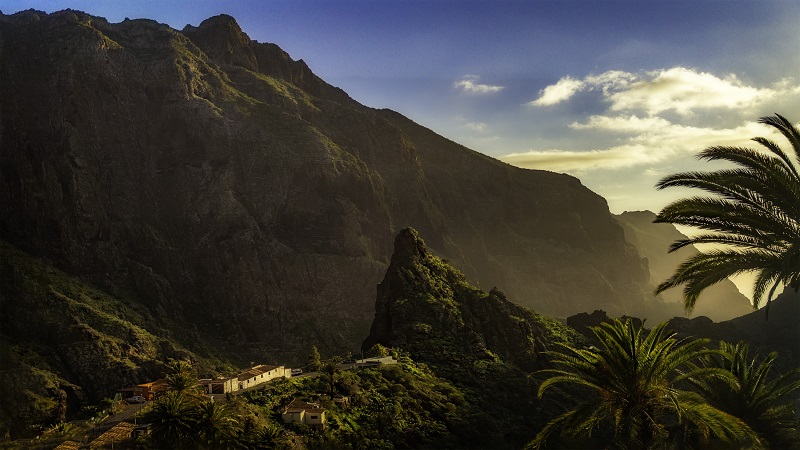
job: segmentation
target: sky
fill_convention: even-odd
[[[295,59],[303,59],[316,74],[369,107],[393,109],[458,143],[517,166],[569,173],[606,199],[612,212],[647,209],[655,211],[688,192],[677,190],[656,191],[653,187],[661,177],[680,171],[717,168],[693,157],[709,145],[750,145],[749,138],[772,135],[756,119],[776,112],[800,122],[800,1],[752,0],[506,0],[292,0],[228,1],[83,0],[0,0],[0,11],[7,14],[30,8],[51,12],[71,7],[116,22],[129,18],[150,18],[179,29],[223,12],[234,17],[251,39],[278,44]]]

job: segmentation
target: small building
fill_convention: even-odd
[[[308,403],[298,399],[291,400],[293,401],[281,409],[281,417],[285,423],[301,423],[313,426],[324,427],[326,422],[325,409],[321,408],[319,404],[315,403]]]
[[[167,389],[167,382],[163,378],[155,381],[147,383],[139,384],[135,386],[118,390],[117,392],[121,394],[126,398],[133,396],[141,396],[149,401],[152,400],[162,392]]]
[[[206,394],[225,394],[239,390],[239,379],[236,377],[231,377],[227,378],[207,379],[201,379],[198,384],[204,388]]]
[[[236,378],[238,379],[239,389],[247,389],[277,378],[285,376],[285,370],[284,366],[257,365],[239,374]]]

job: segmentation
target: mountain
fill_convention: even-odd
[[[688,258],[700,252],[693,246],[688,246],[675,252],[668,253],[669,246],[676,241],[688,238],[671,224],[661,223],[653,223],[656,217],[655,213],[648,211],[627,211],[614,217],[624,230],[626,240],[637,248],[641,255],[647,258],[651,282],[656,285],[670,278],[681,263]],[[741,294],[733,282],[726,280],[707,288],[701,295],[691,315],[695,316],[706,316],[716,321],[722,321],[745,315],[754,311],[748,298]],[[678,288],[668,290],[661,294],[666,304],[674,308],[676,316],[684,316],[682,290]]]
[[[152,313],[200,330],[199,340],[212,341],[238,362],[266,359],[295,362],[316,342],[324,355],[354,349],[367,333],[374,314],[374,290],[390,261],[392,239],[399,230],[412,225],[429,239],[427,244],[480,286],[503,286],[510,298],[541,313],[563,316],[600,307],[614,315],[663,315],[660,300],[652,298],[646,265],[609,212],[605,200],[568,175],[516,168],[451,142],[395,112],[365,107],[314,75],[302,60],[294,61],[276,45],[251,41],[231,16],[216,16],[180,31],[148,19],[115,22],[72,10],[48,14],[31,10],[0,17],[0,230],[4,240],[33,256],[47,258],[61,270],[116,295],[128,294]]]
[[[165,370],[164,362],[169,358],[194,360],[197,368],[204,373],[230,373],[232,367],[210,356],[216,352],[212,345],[198,345],[197,331],[153,314],[129,297],[116,297],[66,274],[40,259],[32,257],[0,240],[0,380],[0,435],[10,434],[16,437],[36,430],[32,425],[50,424],[72,419],[87,406],[97,404],[105,397],[113,397],[117,389],[160,378]],[[191,342],[196,351],[190,351],[180,342]]]
[[[409,228],[400,231],[394,242],[394,252],[384,278],[377,290],[374,320],[369,334],[361,347],[366,351],[378,344],[408,353],[413,360],[426,364],[438,376],[461,388],[467,401],[460,409],[467,425],[453,431],[463,440],[458,448],[519,448],[541,429],[556,407],[551,401],[539,401],[536,397],[536,384],[542,381],[535,372],[547,366],[547,359],[541,354],[549,347],[558,348],[558,344],[577,344],[583,341],[575,331],[553,319],[549,319],[513,303],[496,287],[487,292],[472,286],[463,274],[432,253],[415,229]]]
[[[461,273],[431,254],[416,230],[409,228],[401,231],[395,239],[393,256],[383,281],[378,286],[375,317],[369,335],[361,347],[366,350],[377,344],[409,351],[414,358],[424,362],[458,361],[467,367],[503,362],[528,370],[535,368],[539,353],[546,350],[546,338],[541,318],[532,312],[509,301],[503,293],[496,288],[487,293],[469,284]]]

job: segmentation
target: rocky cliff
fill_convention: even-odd
[[[294,61],[275,45],[251,41],[230,16],[218,16],[179,31],[149,20],[126,20],[117,24],[73,10],[50,14],[28,11],[0,18],[0,230],[4,239],[32,254],[51,258],[60,268],[116,292],[129,292],[156,313],[190,323],[243,361],[269,356],[282,360],[306,353],[312,341],[326,354],[353,348],[365,336],[374,314],[374,291],[389,263],[392,239],[398,230],[411,225],[428,237],[428,245],[482,286],[503,286],[511,299],[545,314],[562,315],[602,308],[614,316],[625,313],[648,316],[661,307],[651,296],[646,266],[609,213],[606,202],[571,176],[516,168],[464,148],[393,112],[364,107],[314,75],[303,61]]]
[[[378,285],[374,320],[369,334],[362,347],[365,351],[376,344],[404,349],[410,352],[414,358],[424,362],[445,363],[455,361],[466,367],[495,363],[509,363],[526,370],[534,369],[540,352],[546,349],[545,327],[541,326],[540,319],[532,311],[511,302],[496,287],[487,293],[470,285],[462,274],[429,252],[424,242],[413,228],[401,230],[395,240],[393,256],[383,281]]]
[[[648,262],[651,282],[656,285],[670,278],[683,261],[700,252],[695,247],[690,246],[672,253],[667,252],[671,244],[687,237],[670,224],[653,223],[657,215],[649,211],[634,211],[615,216],[624,231],[626,240],[635,246]],[[724,321],[753,312],[752,306],[748,298],[741,294],[733,282],[726,280],[709,288],[702,293],[693,311],[691,316],[706,316],[716,321]],[[668,290],[661,294],[667,307],[671,307],[675,316],[684,316],[682,290],[677,288]]]

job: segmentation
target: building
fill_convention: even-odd
[[[239,390],[239,381],[238,377],[232,377],[228,378],[208,379],[201,379],[198,384],[204,388],[206,394],[225,394]]]
[[[294,399],[293,401],[281,409],[281,417],[285,423],[301,423],[313,426],[324,427],[326,422],[325,411],[318,403],[307,403],[298,399]]]
[[[247,389],[276,378],[285,377],[285,370],[284,366],[257,365],[239,374],[237,377],[239,385],[239,389]]]
[[[142,396],[148,401],[152,400],[168,387],[165,379],[160,379],[152,382],[140,384],[133,387],[125,388],[116,391],[121,394],[126,398],[133,396]]]

